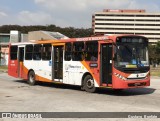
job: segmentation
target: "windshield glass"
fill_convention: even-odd
[[[140,67],[149,66],[148,55],[148,50],[147,45],[146,43],[132,42],[118,42],[115,48],[115,67],[131,68],[135,68]]]

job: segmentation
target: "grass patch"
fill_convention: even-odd
[[[0,66],[0,69],[6,69],[7,71],[8,67],[9,66]]]
[[[151,70],[151,76],[159,76],[160,78],[160,71],[155,71]]]

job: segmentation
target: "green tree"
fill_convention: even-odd
[[[159,42],[155,45],[153,45],[149,44],[149,56],[150,62],[151,64],[155,64],[160,63],[160,42]]]
[[[159,63],[160,61],[160,41],[158,42],[157,43],[155,47],[157,58],[157,63]]]
[[[150,64],[154,64],[156,60],[156,50],[155,45],[153,45],[149,44],[149,56]]]
[[[35,31],[42,30],[46,31],[59,32],[71,38],[83,37],[87,37],[92,35],[92,29],[90,28],[85,28],[87,29],[81,28],[68,27],[62,28],[55,25],[51,24],[52,25],[41,26],[43,25],[32,25],[28,26],[12,25],[6,25],[0,26],[0,33],[9,33],[11,29],[12,30],[17,30],[21,32],[22,33],[28,33],[30,31]]]

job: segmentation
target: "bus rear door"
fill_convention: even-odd
[[[23,78],[24,76],[24,63],[23,65],[24,59],[24,47],[19,47],[18,50],[18,74],[19,78]]]

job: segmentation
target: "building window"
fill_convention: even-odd
[[[26,45],[25,56],[25,60],[32,60],[33,52],[33,45]]]
[[[42,45],[41,45],[37,44],[39,45],[34,45],[33,56],[33,60],[41,60],[42,50]]]
[[[98,42],[97,41],[94,41],[90,42],[86,42],[86,47],[85,52],[86,50],[85,56],[85,60],[88,61],[97,61],[98,57]]]
[[[17,58],[18,46],[11,46],[10,49],[10,59],[13,60],[17,60]]]
[[[72,57],[72,44],[70,43],[66,43],[65,46],[65,61],[70,61]]]
[[[82,61],[84,58],[84,42],[75,42],[73,43],[73,47],[72,60],[75,61]]]
[[[51,51],[52,49],[51,44],[45,44],[43,45],[42,54],[42,60],[51,60]]]
[[[8,43],[10,39],[10,35],[0,35],[0,39],[2,43]]]

